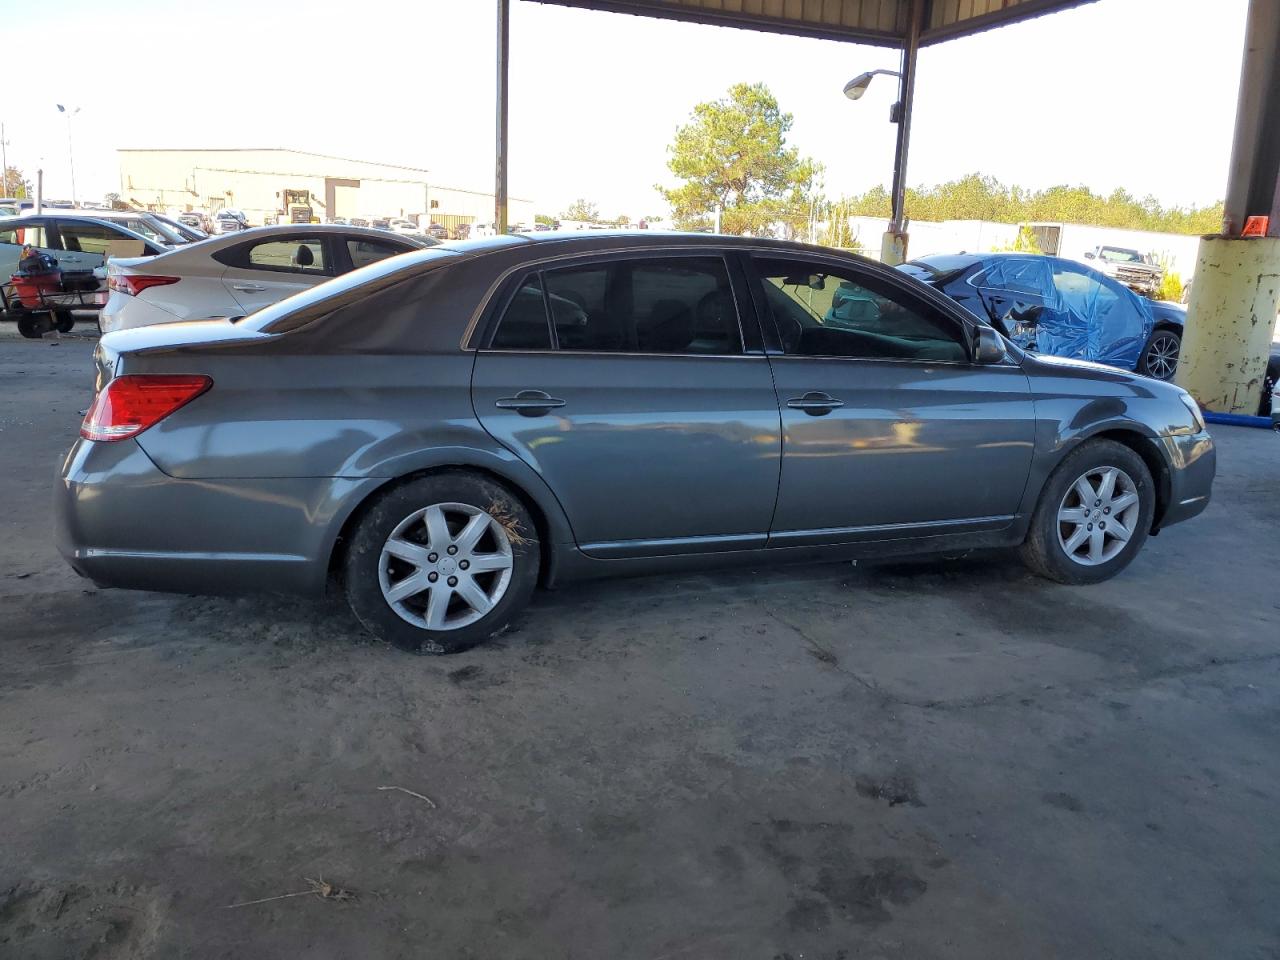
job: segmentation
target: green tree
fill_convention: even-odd
[[[535,214],[534,223],[540,225],[551,226],[555,226],[557,221],[549,215],[543,214]]]
[[[18,168],[9,165],[4,171],[3,184],[0,188],[0,196],[22,199],[30,197],[32,193],[32,183],[26,179]]]
[[[600,216],[597,205],[583,198],[579,198],[572,203],[561,215],[560,219],[593,223],[599,222]]]
[[[809,221],[810,200],[820,168],[810,159],[801,157],[796,148],[787,146],[786,137],[792,126],[793,116],[780,110],[777,100],[766,85],[738,83],[720,100],[701,103],[694,108],[690,122],[678,128],[669,150],[668,168],[683,183],[673,189],[657,188],[671,206],[674,223],[678,229],[702,229],[713,224],[716,207],[721,209],[721,230],[726,234],[768,235],[778,223],[785,224],[790,232],[799,233]]]

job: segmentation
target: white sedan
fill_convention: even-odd
[[[389,257],[419,249],[432,243],[428,238],[397,236],[386,231],[345,226],[309,225],[284,225],[250,229],[216,237],[154,256],[109,260],[107,266],[109,298],[101,313],[100,325],[103,333],[153,324],[243,316],[337,276]]]

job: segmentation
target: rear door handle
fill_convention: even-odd
[[[267,288],[257,284],[245,282],[246,283],[233,283],[232,286],[234,290],[245,292],[262,292]]]
[[[786,405],[792,409],[802,410],[812,416],[822,416],[837,408],[844,406],[844,402],[822,392],[810,391],[801,397],[789,399]]]
[[[513,410],[525,416],[538,416],[552,409],[565,406],[566,402],[562,399],[552,397],[544,391],[534,390],[520,391],[516,396],[499,398],[495,404],[498,408]]]

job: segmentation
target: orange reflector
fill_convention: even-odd
[[[1241,234],[1242,237],[1266,237],[1269,226],[1269,216],[1248,216]]]

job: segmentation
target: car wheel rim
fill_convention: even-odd
[[[1147,366],[1149,375],[1157,379],[1166,380],[1172,377],[1177,365],[1180,349],[1180,342],[1175,338],[1167,335],[1158,337],[1152,342],[1148,351]]]
[[[1125,548],[1135,532],[1140,513],[1140,500],[1136,485],[1129,475],[1117,467],[1104,466],[1092,469],[1075,480],[1062,499],[1057,516],[1059,543],[1066,554],[1073,562],[1086,566],[1095,566],[1112,560]]]
[[[457,630],[480,620],[499,603],[510,585],[514,562],[511,544],[502,525],[487,512],[469,504],[442,503],[419,509],[402,520],[387,538],[379,558],[379,582],[385,601],[402,619],[419,628],[435,631]]]

